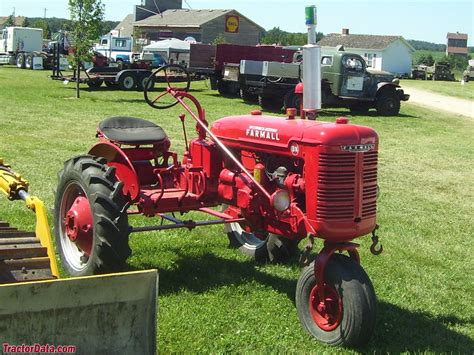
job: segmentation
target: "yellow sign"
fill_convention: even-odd
[[[239,20],[240,22],[239,16],[235,15],[227,15],[226,17],[225,28],[225,32],[234,33],[238,33],[239,31]]]

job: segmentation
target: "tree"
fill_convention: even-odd
[[[297,45],[302,46],[307,44],[308,33],[292,33],[281,30],[279,27],[274,27],[273,29],[266,31],[262,38],[261,43],[266,44],[289,45]],[[322,32],[317,32],[317,41],[319,41],[323,36]]]
[[[100,36],[101,30],[101,26],[104,16],[105,7],[100,0],[69,0],[70,18],[72,22],[72,33],[74,40],[73,51],[74,49],[74,59],[77,76],[76,97],[80,98],[79,80],[80,82],[80,70],[82,62],[90,58],[90,50],[94,41]]]
[[[43,31],[43,38],[50,38],[50,31],[48,23],[43,19],[39,19],[34,22],[33,25],[34,28],[41,28]]]
[[[219,44],[223,44],[227,43],[225,36],[223,33],[219,33],[212,42],[212,44],[216,45]]]
[[[13,15],[9,15],[5,23],[4,24],[5,27],[14,26],[15,26],[15,19]]]
[[[30,22],[28,18],[26,17],[25,16],[23,23],[22,22],[22,27],[30,27]],[[45,38],[47,38],[46,36]]]

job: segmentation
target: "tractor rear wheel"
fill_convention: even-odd
[[[258,262],[262,262],[281,263],[287,261],[292,256],[298,254],[298,241],[294,241],[284,237],[275,234],[269,233],[262,234],[260,239],[254,232],[246,232],[239,223],[231,223],[225,225],[225,227],[230,244],[231,247],[240,249],[239,250],[244,254]]]
[[[126,209],[129,201],[122,193],[122,184],[115,176],[115,168],[107,166],[105,159],[87,155],[73,158],[65,162],[64,168],[59,174],[58,188],[56,193],[54,219],[56,243],[62,263],[66,271],[72,276],[82,276],[121,270],[131,252],[128,243],[128,220]]]
[[[376,296],[371,281],[361,266],[350,258],[340,254],[334,254],[329,261],[325,270],[324,294],[326,309],[321,309],[319,295],[314,272],[314,262],[304,269],[297,283],[295,303],[300,321],[304,329],[317,340],[328,345],[353,347],[362,346],[368,342],[374,330],[376,317]]]

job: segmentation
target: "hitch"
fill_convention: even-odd
[[[377,250],[376,247],[378,243],[379,245],[379,238],[376,232],[379,228],[379,224],[378,226],[377,224],[372,232],[372,245],[370,246],[370,250],[373,255],[380,255],[383,251],[383,247],[381,243],[380,246]]]

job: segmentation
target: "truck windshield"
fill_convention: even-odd
[[[344,67],[348,70],[355,71],[362,71],[364,67],[363,63],[361,58],[357,57],[350,56],[346,56],[345,58],[344,56],[343,63]]]

